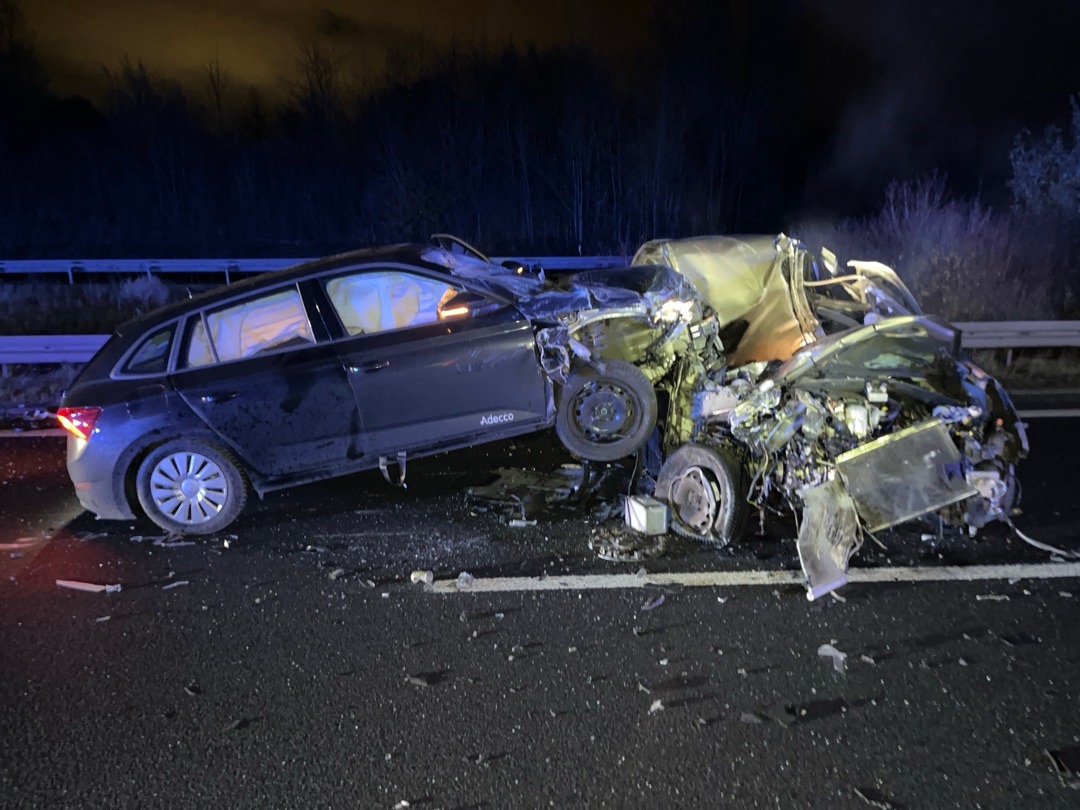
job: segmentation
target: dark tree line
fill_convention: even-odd
[[[435,230],[456,232],[495,252],[630,251],[646,237],[736,230],[767,207],[770,193],[761,105],[751,91],[684,69],[677,60],[640,68],[645,81],[616,88],[610,70],[585,49],[452,51],[428,60],[422,69],[393,70],[383,86],[362,89],[341,70],[331,49],[321,42],[299,49],[294,93],[275,103],[251,89],[233,85],[217,59],[206,67],[202,88],[181,87],[126,59],[108,70],[108,91],[100,103],[53,96],[12,0],[3,1],[0,22],[0,256],[100,255],[310,254],[391,241],[422,239]]]
[[[802,0],[763,3],[669,0],[658,4],[649,47],[633,67],[616,71],[588,49],[454,49],[438,54],[398,51],[378,84],[348,72],[330,40],[299,47],[292,94],[275,98],[232,82],[218,58],[206,65],[201,85],[178,85],[127,59],[107,70],[108,90],[99,102],[53,94],[14,0],[0,0],[0,256],[313,255],[364,245],[426,238],[433,231],[452,231],[495,253],[627,252],[648,238],[720,232],[778,231],[807,200],[816,169],[830,155],[846,104],[874,82],[872,39],[859,48],[837,38],[835,22]],[[839,202],[844,181],[827,192]],[[874,179],[873,201],[880,200],[881,184]]]

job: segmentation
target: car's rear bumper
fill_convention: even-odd
[[[94,435],[89,442],[69,435],[67,441],[67,468],[80,504],[100,519],[127,520],[136,518],[124,494],[122,481],[117,478],[116,468],[120,453],[106,443],[101,436]]]

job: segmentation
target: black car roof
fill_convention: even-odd
[[[137,332],[141,334],[154,326],[191,311],[252,291],[294,279],[301,279],[309,275],[359,263],[386,262],[408,264],[447,275],[451,273],[446,266],[433,262],[430,257],[441,250],[431,245],[406,243],[394,245],[366,248],[316,259],[279,270],[259,274],[228,285],[223,285],[181,301],[169,304],[121,324],[115,332],[124,337]]]

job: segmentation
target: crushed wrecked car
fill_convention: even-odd
[[[496,265],[459,239],[437,234],[430,245],[402,245],[355,251],[255,277],[167,306],[122,326],[82,370],[64,396],[57,418],[68,432],[67,467],[82,506],[102,519],[132,519],[139,510],[170,533],[208,534],[225,528],[243,511],[247,496],[378,466],[390,483],[404,484],[407,459],[552,428],[571,453],[585,460],[608,461],[634,454],[653,433],[658,413],[656,385],[682,356],[704,346],[693,325],[701,321],[699,296],[685,277],[663,266],[588,272],[555,281],[516,265]]]
[[[682,354],[668,376],[657,384],[668,404],[661,424],[663,463],[655,477],[655,497],[670,507],[671,528],[678,534],[723,546],[744,534],[750,510],[791,510],[799,519],[797,547],[811,600],[845,584],[848,561],[865,536],[919,517],[965,527],[972,535],[992,520],[1007,520],[1019,497],[1015,466],[1029,452],[1025,428],[1000,383],[961,354],[959,330],[940,318],[925,314],[892,269],[874,262],[851,261],[842,272],[831,252],[814,253],[794,239],[780,237],[714,237],[645,243],[633,264],[661,264],[679,272],[699,290],[704,321],[691,327],[710,337],[705,350]]]

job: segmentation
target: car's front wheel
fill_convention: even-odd
[[[655,498],[669,505],[671,512],[671,527],[677,534],[723,547],[744,533],[749,512],[746,497],[745,470],[733,448],[686,444],[675,450],[664,462],[657,476]]]
[[[246,481],[237,464],[229,454],[208,443],[192,439],[175,439],[158,446],[145,457],[136,472],[136,491],[140,505],[150,520],[169,532],[180,534],[210,534],[223,529],[235,520],[245,506],[247,495]]]
[[[655,427],[657,416],[657,398],[653,386],[643,372],[631,363],[622,360],[610,359],[603,362],[603,372],[588,365],[572,372],[560,392],[555,427],[559,439],[570,452],[583,459],[597,461],[612,461],[631,455],[643,446]]]

